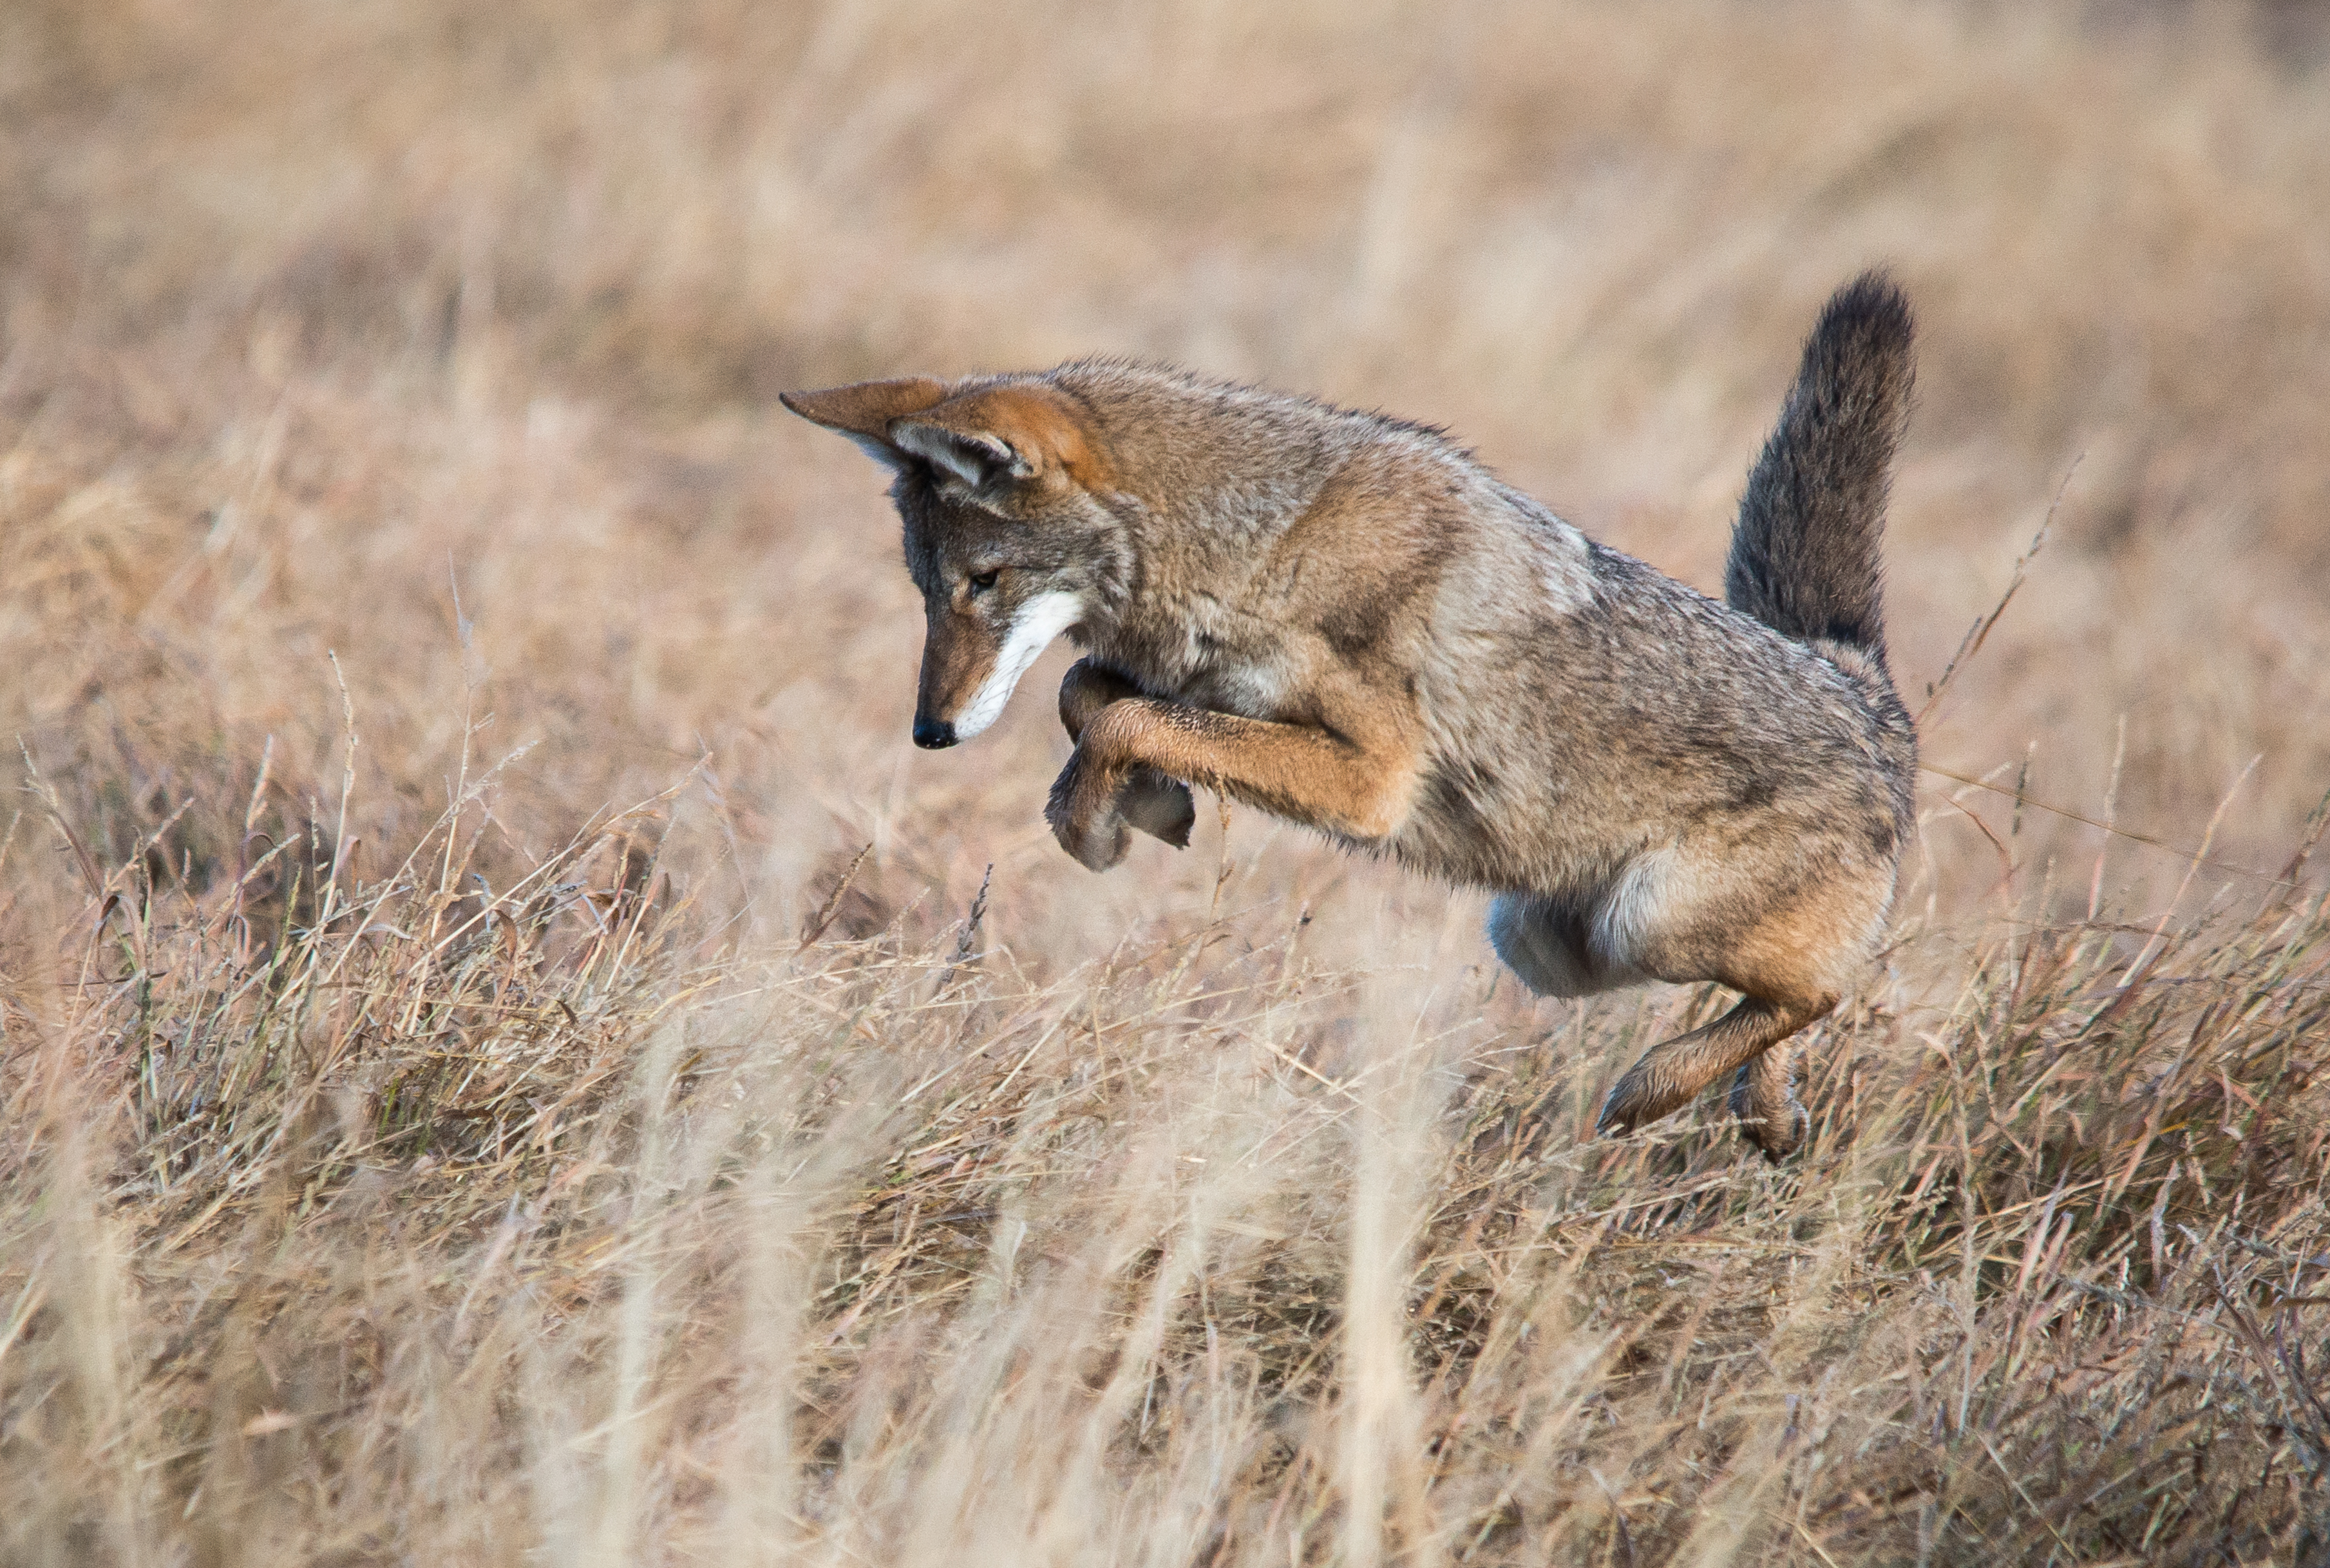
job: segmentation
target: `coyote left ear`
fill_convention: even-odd
[[[1084,417],[1066,397],[1039,381],[1007,383],[964,393],[897,421],[890,432],[894,443],[946,469],[975,488],[1001,477],[1023,482],[1050,471],[1064,471],[1090,486],[1099,480],[1096,444]]]
[[[832,389],[780,393],[780,401],[791,411],[815,423],[845,433],[877,459],[894,468],[902,466],[907,455],[889,435],[892,421],[929,409],[946,399],[947,384],[928,376],[865,383]]]
[[[1000,474],[1021,479],[1033,476],[1036,466],[1000,436],[979,430],[959,430],[922,418],[901,421],[893,432],[895,444],[906,451],[923,457],[976,489]]]

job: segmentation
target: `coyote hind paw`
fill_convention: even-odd
[[[1605,1100],[1596,1120],[1596,1137],[1624,1136],[1675,1109],[1674,1105],[1662,1102],[1666,1097],[1659,1094],[1651,1076],[1638,1066],[1623,1076]]]
[[[1772,1163],[1777,1164],[1799,1150],[1807,1139],[1811,1117],[1795,1094],[1784,1062],[1773,1071],[1766,1057],[1741,1067],[1729,1095],[1729,1109],[1738,1119],[1741,1133]]]
[[[1778,1126],[1769,1116],[1742,1120],[1742,1132],[1767,1160],[1776,1165],[1803,1148],[1809,1131],[1809,1113],[1802,1104],[1791,1097],[1778,1118]]]

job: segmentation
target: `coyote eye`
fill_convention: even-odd
[[[992,569],[971,575],[970,581],[974,590],[982,592],[993,588],[998,580],[999,569]]]

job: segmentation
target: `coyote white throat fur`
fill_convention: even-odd
[[[1916,737],[1887,670],[1881,615],[1880,545],[1891,457],[1907,416],[1911,377],[1911,316],[1899,290],[1872,272],[1829,300],[1741,501],[1720,604],[1596,542],[1496,478],[1436,430],[1148,365],[1093,359],[1028,375],[887,381],[784,396],[786,407],[850,436],[893,469],[908,563],[928,615],[914,739],[942,748],[984,730],[1044,646],[1064,631],[1084,651],[1059,693],[1074,753],[1053,789],[1047,815],[1065,848],[1096,871],[1121,860],[1131,827],[1186,845],[1195,783],[1433,874],[1494,892],[1488,933],[1501,957],[1538,993],[1572,997],[1644,980],[1722,983],[1742,997],[1722,1018],[1654,1046],[1613,1088],[1598,1125],[1614,1133],[1668,1114],[1726,1073],[1746,1133],[1775,1158],[1799,1147],[1809,1121],[1792,1088],[1790,1037],[1833,1009],[1880,942],[1911,822]]]

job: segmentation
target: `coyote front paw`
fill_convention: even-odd
[[[1195,818],[1194,804],[1189,786],[1144,765],[1109,767],[1097,763],[1081,745],[1054,783],[1046,810],[1047,819],[1063,847],[1091,870],[1104,871],[1120,863],[1128,849],[1128,827],[1137,827],[1178,848],[1187,846]]]
[[[1189,786],[1144,766],[1134,770],[1116,794],[1115,809],[1130,826],[1178,848],[1187,848],[1195,819],[1194,801]]]
[[[1117,781],[1094,778],[1080,754],[1073,757],[1053,785],[1045,815],[1058,842],[1074,858],[1094,872],[1108,870],[1122,861],[1127,850],[1129,836],[1126,821],[1113,805]]]

